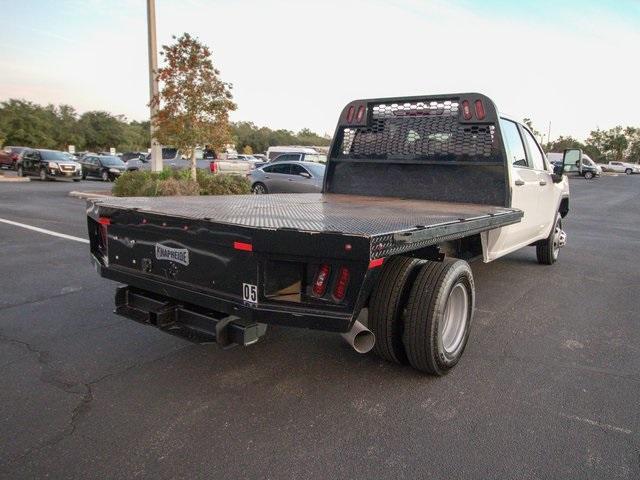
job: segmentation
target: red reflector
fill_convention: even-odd
[[[218,169],[218,166],[216,161],[211,161],[210,164],[210,171],[213,173],[217,173]]]
[[[472,117],[472,115],[469,102],[467,100],[463,100],[462,103],[462,108],[463,118],[466,120],[470,120]]]
[[[340,301],[344,299],[346,294],[347,287],[349,282],[350,274],[349,269],[345,267],[341,267],[338,274],[338,278],[335,285],[333,295],[336,300]]]
[[[381,266],[384,262],[384,258],[380,258],[369,261],[369,265],[368,268],[370,269],[375,268]]]
[[[360,105],[357,112],[356,117],[356,121],[360,122],[361,121],[363,120],[365,112],[365,107],[364,105]]]
[[[99,224],[104,225],[110,225],[111,223],[111,221],[109,217],[99,217],[98,222]]]
[[[314,295],[321,297],[325,294],[331,270],[330,266],[327,264],[322,264],[318,269],[313,285],[312,290]]]
[[[348,109],[346,118],[347,120],[347,122],[351,123],[353,119],[355,111],[355,108],[352,104]]]
[[[248,243],[240,242],[234,242],[233,247],[234,245],[234,249],[244,251],[252,251],[252,244]]]
[[[485,118],[485,112],[483,104],[481,100],[476,100],[475,103],[475,107],[476,119],[481,120]]]

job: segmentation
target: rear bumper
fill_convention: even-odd
[[[161,281],[113,268],[104,266],[92,255],[92,260],[97,271],[103,277],[133,287],[139,291],[161,296],[170,302],[183,302],[224,315],[230,315],[251,323],[262,324],[270,324],[344,333],[350,329],[354,317],[354,313],[341,313],[294,306],[253,305],[234,301],[216,296],[209,293],[204,293],[167,282]]]

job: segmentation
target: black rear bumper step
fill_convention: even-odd
[[[195,343],[216,343],[223,347],[238,345],[246,346],[257,342],[266,332],[266,325],[245,320],[241,318],[207,310],[197,306],[177,302],[153,293],[127,286],[121,286],[116,289],[115,302],[115,313],[143,324],[154,326],[166,332],[186,339]]]

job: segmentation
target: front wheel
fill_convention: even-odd
[[[632,173],[632,169],[627,168],[625,171],[626,176],[627,175],[631,175]]]
[[[268,192],[267,187],[263,183],[257,182],[252,187],[252,192],[255,194],[267,194]]]
[[[409,362],[415,369],[441,377],[457,364],[463,353],[468,340],[475,302],[475,292],[473,276],[467,261],[446,257],[442,262],[427,261],[420,269],[414,281],[408,298],[404,324],[403,341]]]
[[[549,236],[544,240],[543,240],[536,245],[536,254],[538,263],[546,265],[551,265],[557,261],[560,248],[564,246],[566,242],[566,234],[562,229],[562,220],[559,214],[557,215],[553,228]]]
[[[584,178],[587,180],[589,180],[593,178],[594,174],[592,172],[588,171],[584,173]]]
[[[108,172],[107,171],[103,171],[101,175],[101,177],[102,181],[106,182],[110,181],[110,177]]]
[[[18,166],[17,171],[17,176],[19,177],[23,177],[25,176],[24,173],[22,166]]]
[[[42,181],[46,181],[47,179],[47,177],[45,169],[41,169],[39,175],[39,179]]]

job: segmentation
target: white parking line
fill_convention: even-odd
[[[41,233],[57,237],[75,241],[88,244],[90,240],[82,238],[69,235],[37,227],[5,219],[0,218],[0,223],[3,223],[20,227]]]

